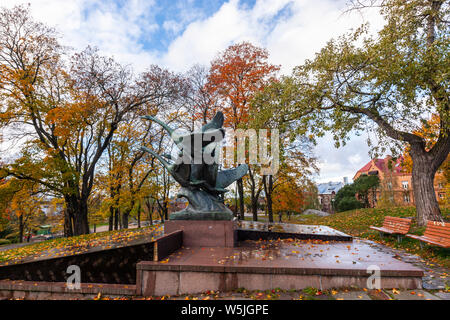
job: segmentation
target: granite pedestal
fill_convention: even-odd
[[[265,290],[279,288],[286,290],[299,290],[310,286],[320,290],[351,287],[368,288],[369,278],[373,273],[374,268],[379,270],[380,289],[396,288],[413,289],[422,289],[423,270],[410,264],[400,261],[370,245],[362,242],[353,242],[313,243],[301,240],[269,241],[246,241],[233,248],[215,247],[185,247],[170,255],[167,260],[160,262],[143,261],[137,264],[138,281],[137,290],[140,295],[151,296],[187,294],[203,292],[208,290],[229,291],[244,287],[248,290]]]
[[[235,223],[234,221],[212,220],[170,220],[164,222],[164,233],[166,234],[181,230],[183,233],[183,246],[188,247],[234,247],[237,242],[237,233]]]

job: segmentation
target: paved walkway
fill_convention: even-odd
[[[420,268],[424,271],[423,284],[423,288],[429,290],[440,290],[445,289],[447,284],[448,289],[450,286],[450,270],[447,269],[428,262],[420,257],[416,255],[410,254],[402,250],[391,248],[375,242],[363,239],[356,240],[357,241],[368,243],[375,247],[382,252],[392,255],[395,259],[412,264]]]
[[[39,240],[37,241],[25,242],[21,243],[17,243],[5,245],[0,246],[0,251],[5,251],[11,249],[13,249],[22,247],[40,242],[44,241],[43,240]],[[96,233],[108,231],[109,230],[109,226],[107,225],[104,225],[96,227]],[[134,229],[138,227],[137,223],[131,223],[128,229]],[[149,225],[147,223],[144,223],[140,225],[142,227]],[[94,231],[93,228],[90,229],[91,233],[95,232]]]
[[[237,292],[210,292],[194,295],[184,295],[173,297],[153,297],[148,299],[161,299],[186,300],[450,300],[450,293],[442,290],[438,291],[416,290],[400,290],[396,289],[390,290],[360,290],[349,288],[351,289],[340,290],[318,291],[314,292],[314,290],[292,291],[273,290],[269,291],[248,291],[244,290]]]
[[[30,245],[37,243],[42,241],[33,241],[31,242],[16,243],[12,244],[4,245],[0,246],[0,251],[5,251],[11,249],[13,249]]]

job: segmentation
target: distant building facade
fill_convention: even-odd
[[[168,205],[168,213],[176,212],[184,209],[187,207],[188,203],[187,199],[183,198],[184,197],[176,198],[178,197],[174,197],[170,199]]]
[[[353,178],[353,182],[362,175],[375,175],[379,177],[380,185],[378,189],[371,193],[369,193],[369,202],[372,207],[376,207],[380,200],[389,202],[395,205],[406,206],[415,204],[412,183],[412,174],[405,171],[402,167],[402,159],[393,160],[391,156],[388,156],[383,159],[373,159],[358,171]],[[443,174],[437,171],[434,183],[435,191],[438,202],[443,202],[445,199],[445,183],[443,183]]]
[[[326,212],[330,213],[334,213],[335,210],[334,205],[334,199],[337,192],[345,185],[344,182],[327,182],[329,183],[324,183],[318,184],[318,194],[320,210]]]

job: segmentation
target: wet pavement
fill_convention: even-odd
[[[309,288],[304,290],[283,290],[277,289],[262,291],[252,291],[243,289],[227,292],[211,291],[195,294],[171,296],[135,297],[130,297],[127,299],[172,300],[352,300],[356,301],[361,300],[450,300],[450,292],[439,291],[413,290],[390,289],[378,290],[358,289],[352,288],[320,291],[314,288]]]
[[[253,240],[257,239],[259,233],[261,238],[266,239],[268,235],[271,238],[275,238],[279,237],[283,238],[310,239],[314,239],[327,241],[352,241],[352,236],[351,236],[327,226],[317,225],[305,225],[285,223],[273,223],[249,221],[237,221],[237,227],[238,231],[246,232],[244,238]],[[252,232],[257,236],[251,235]]]
[[[404,251],[405,250],[396,249],[365,239],[359,239],[355,241],[366,243],[374,248],[379,251],[387,254],[400,261],[411,264],[423,270],[424,271],[424,275],[422,279],[423,283],[423,288],[429,290],[441,290],[445,289],[447,283],[447,289],[450,285],[450,271],[448,269],[429,262],[417,255],[410,254]]]
[[[229,270],[235,268],[247,272],[298,274],[344,275],[367,276],[369,268],[379,267],[382,276],[406,276],[421,277],[423,273],[421,269],[411,264],[400,261],[372,244],[357,240],[353,242],[334,242],[314,240],[282,239],[280,240],[248,241],[241,242],[239,247],[201,247],[192,248],[184,247],[162,261],[151,263],[155,270],[160,270],[176,266],[181,270],[194,268],[199,271],[210,271],[222,269]]]

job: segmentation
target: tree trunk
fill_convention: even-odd
[[[158,204],[157,211],[160,218],[161,222],[164,222],[165,220],[165,212],[164,208],[165,208],[161,203],[161,202],[158,198],[157,203]],[[164,205],[164,200],[163,203]]]
[[[19,243],[22,243],[23,241],[24,225],[23,218],[23,214],[20,214],[19,219]]]
[[[129,207],[123,212],[122,217],[122,226],[124,229],[128,229],[129,225],[129,217],[135,205],[136,200],[133,199],[131,202]]]
[[[138,228],[141,228],[141,202],[139,201],[138,205],[137,214],[137,218]]]
[[[118,230],[119,228],[119,210],[118,208],[114,208],[114,230]]]
[[[273,177],[274,176],[270,175],[268,176],[264,176],[263,179],[264,191],[265,189],[266,203],[268,216],[269,222],[273,222],[273,210],[272,199],[273,181]]]
[[[66,208],[64,211],[64,235],[65,237],[69,237],[73,236],[73,232],[72,217],[71,212]]]
[[[242,178],[241,178],[237,180],[238,191],[239,199],[239,215],[241,220],[244,220],[245,216],[244,202],[244,193],[243,182]]]
[[[122,213],[122,228],[124,229],[128,229],[129,216],[131,211],[131,210],[126,210],[126,211]]]
[[[411,148],[411,157],[413,162],[412,173],[412,182],[415,202],[417,213],[417,223],[421,226],[425,226],[428,220],[437,221],[444,221],[439,207],[434,188],[434,179],[437,169],[441,163],[436,166],[435,161],[437,159],[429,159],[428,153],[424,151],[422,152],[418,151]]]
[[[112,205],[111,205],[109,209],[110,209],[109,221],[107,222],[109,222],[109,226],[108,230],[111,231],[113,230],[114,216],[114,209]]]
[[[66,216],[64,225],[65,231],[66,236],[74,236],[86,234],[89,234],[88,211],[87,197],[78,197],[75,195],[65,195],[66,209]]]
[[[148,212],[148,216],[150,223],[150,225],[153,225],[153,217],[152,219],[153,211],[153,204],[147,199],[145,202],[145,203],[147,207]]]
[[[79,199],[79,201],[75,201],[73,205],[74,210],[73,219],[73,233],[76,237],[78,235],[89,234],[88,214],[87,199]]]
[[[257,208],[258,203],[258,199],[256,197],[256,201],[255,199],[252,199],[252,209],[253,217],[253,221],[258,221]]]
[[[122,225],[121,229],[128,229],[128,222],[129,214],[126,212],[125,211],[122,215]]]

